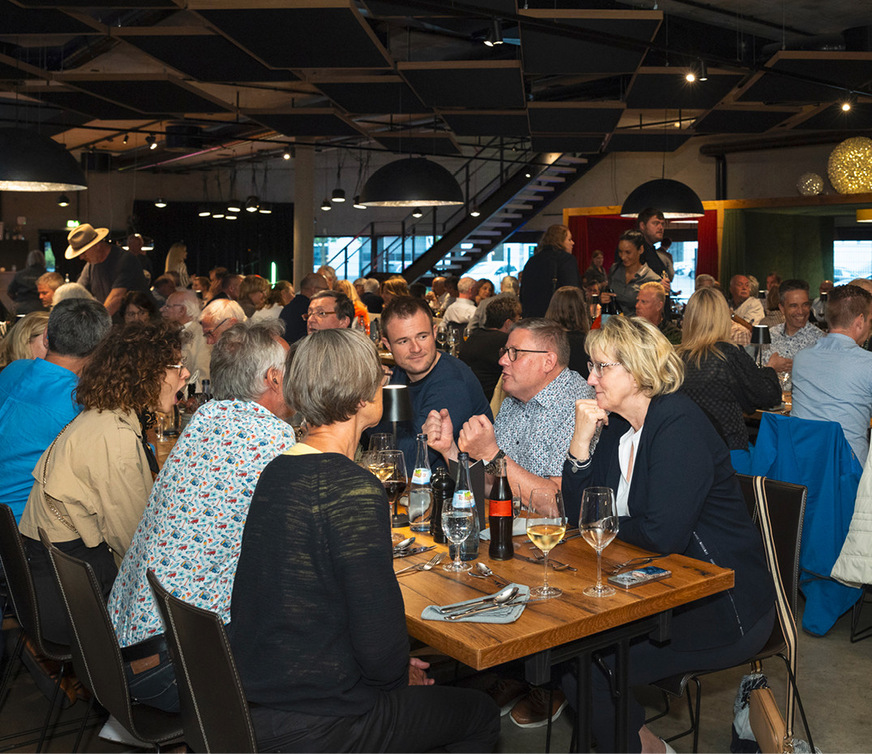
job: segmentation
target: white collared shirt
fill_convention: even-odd
[[[628,501],[629,492],[635,468],[639,442],[644,426],[637,431],[630,427],[626,433],[620,439],[618,452],[619,456],[620,476],[616,500],[617,516],[629,516]]]

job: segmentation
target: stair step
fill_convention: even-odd
[[[528,210],[533,209],[533,206],[528,204],[522,203],[510,203],[510,204],[503,205],[507,208],[513,209]]]
[[[540,195],[528,195],[519,195],[518,198],[522,199],[526,202],[539,202],[543,201],[545,197]]]
[[[505,212],[498,215],[497,217],[501,218],[512,219],[522,218],[524,216],[520,213]]]
[[[549,167],[547,173],[550,174],[557,174],[562,175],[573,174],[578,172],[576,168],[568,166],[554,165]]]
[[[505,228],[512,227],[513,224],[508,222],[497,222],[495,217],[495,221],[490,221],[483,225],[483,227],[492,228]]]
[[[471,241],[474,242],[477,237],[486,236],[498,236],[503,234],[499,231],[492,231],[484,229],[478,229],[472,234],[466,237]]]
[[[539,182],[548,183],[562,183],[566,181],[566,178],[558,175],[543,175],[538,178]]]
[[[587,158],[582,158],[576,157],[569,155],[563,154],[556,162],[568,163],[577,164],[587,164],[588,160]]]

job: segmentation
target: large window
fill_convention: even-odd
[[[835,285],[845,284],[856,278],[872,278],[872,240],[835,240],[834,245],[834,276],[833,281]]]
[[[399,274],[420,255],[430,248],[438,237],[430,236],[379,236],[372,240],[370,236],[314,237],[314,258],[313,271],[326,264],[335,268],[340,279],[356,280],[364,272],[368,275],[375,271]]]
[[[519,272],[524,266],[536,249],[537,243],[517,243],[507,242],[497,246],[463,275],[477,279],[487,278],[495,285],[495,290],[499,292],[501,279],[507,275],[518,277]]]
[[[686,302],[695,290],[696,264],[698,241],[687,241],[685,242],[673,242],[669,250],[673,257],[675,276],[672,282],[671,287],[676,300]]]

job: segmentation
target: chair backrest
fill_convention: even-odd
[[[750,507],[749,498],[754,501],[755,520],[761,532],[768,567],[772,576],[776,594],[775,604],[778,618],[768,645],[776,643],[786,646],[786,660],[791,674],[796,677],[798,637],[795,620],[799,575],[799,557],[807,489],[803,486],[757,477],[738,475],[743,492]],[[795,709],[795,689],[793,683],[787,683],[786,726],[788,735],[792,735]]]
[[[216,613],[193,606],[171,595],[160,583],[153,571],[147,570],[147,577],[162,617],[176,675],[185,741],[194,752],[256,751],[256,741],[243,688],[235,664],[223,624]]]
[[[137,731],[133,720],[130,696],[118,642],[107,610],[99,583],[90,564],[62,552],[50,542],[44,531],[40,528],[40,537],[49,554],[71,624],[73,643],[71,648],[73,664],[78,677],[91,691],[102,706],[136,737],[146,741],[150,739]]]
[[[0,504],[0,555],[11,600],[19,624],[41,654],[50,659],[62,662],[70,661],[69,648],[59,644],[47,644],[42,637],[36,594],[29,564],[13,512],[8,505]]]

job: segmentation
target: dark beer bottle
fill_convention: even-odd
[[[501,560],[508,560],[514,558],[514,552],[512,538],[513,518],[512,493],[506,474],[506,463],[503,457],[496,461],[496,474],[488,500],[490,537],[489,553],[490,559]]]

